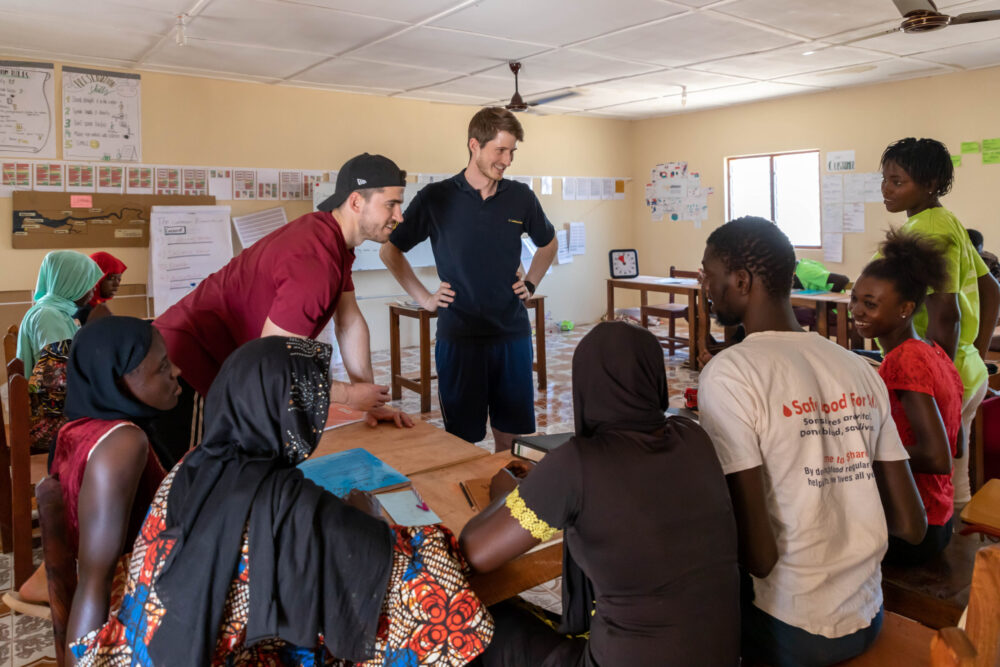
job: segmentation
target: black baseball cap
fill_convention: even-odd
[[[350,159],[343,165],[338,173],[335,192],[317,206],[317,210],[328,212],[334,210],[344,203],[351,192],[361,189],[391,187],[405,187],[406,172],[399,169],[395,162],[384,156],[364,153]]]

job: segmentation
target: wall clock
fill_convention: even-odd
[[[612,278],[633,278],[639,275],[637,252],[635,249],[614,249],[609,252],[610,274]]]

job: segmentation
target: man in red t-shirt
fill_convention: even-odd
[[[171,361],[181,368],[185,393],[177,410],[154,426],[159,453],[168,467],[189,448],[194,391],[205,396],[225,359],[239,346],[255,338],[272,335],[315,338],[332,318],[350,383],[331,382],[331,400],[369,413],[369,423],[391,419],[399,425],[413,425],[408,416],[384,405],[389,399],[388,387],[373,384],[368,326],[357,304],[351,273],[355,248],[367,239],[384,244],[393,228],[402,220],[401,206],[406,174],[385,156],[364,153],[345,162],[338,175],[335,193],[318,206],[319,211],[302,216],[254,243],[154,321],[165,340]]]

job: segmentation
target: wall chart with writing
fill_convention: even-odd
[[[56,139],[54,131],[54,69],[52,64],[0,60],[0,154],[40,158],[56,158]]]
[[[133,162],[141,162],[140,103],[140,75],[71,67],[63,67],[62,99],[63,103],[63,159]]]

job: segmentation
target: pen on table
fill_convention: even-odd
[[[413,492],[416,497],[418,501],[417,508],[426,511],[430,511],[429,507],[415,487],[411,487]]]
[[[469,492],[464,483],[460,482],[459,486],[463,493],[468,503],[472,509],[476,509],[476,506]]]

